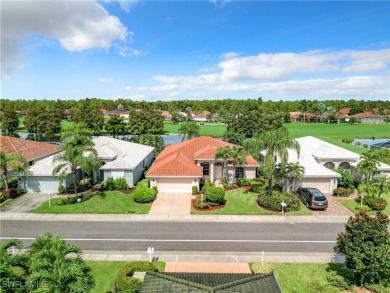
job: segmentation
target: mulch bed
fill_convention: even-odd
[[[224,188],[225,191],[233,190],[242,188],[247,190],[250,191],[251,191],[251,186],[240,186],[236,187]]]
[[[213,206],[209,206],[209,207],[205,209],[201,209],[196,207],[196,200],[194,199],[192,199],[191,202],[193,208],[198,211],[204,211],[204,212],[220,209],[224,208],[227,205],[223,204],[225,205]]]
[[[137,188],[133,187],[132,188],[124,190],[118,190],[121,192],[125,194],[129,194],[133,192],[133,191]]]

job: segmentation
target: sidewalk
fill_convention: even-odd
[[[169,215],[154,215],[148,214],[144,215],[138,214],[46,214],[24,213],[12,213],[2,212],[0,215],[0,220],[28,220],[51,221],[93,221],[116,222],[154,221],[165,222],[229,222],[274,223],[346,223],[350,216],[335,216],[337,215],[327,216],[314,215],[308,216],[285,216],[281,215],[275,216],[267,216],[261,215],[259,216],[237,215],[177,215],[173,214]]]
[[[169,263],[219,263],[223,264],[227,263],[236,264],[246,264],[250,262],[261,262],[261,252],[252,253],[228,252],[174,252],[154,251],[153,260],[163,261]],[[264,262],[303,263],[343,263],[344,261],[343,257],[337,256],[333,253],[279,252],[264,252]],[[125,251],[102,251],[84,250],[83,257],[85,260],[106,261],[148,261],[149,257],[146,251],[131,252]]]

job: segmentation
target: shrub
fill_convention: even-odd
[[[17,189],[18,187],[18,177],[14,176],[14,177],[9,178],[7,182],[8,182],[8,188],[11,189]]]
[[[365,148],[368,148],[368,144],[363,144],[364,149]]]
[[[368,206],[373,210],[379,211],[384,210],[387,204],[386,200],[379,198],[369,196],[365,196],[363,200],[363,203]]]
[[[362,210],[366,212],[369,211],[371,211],[371,208],[369,206],[365,205],[359,205],[354,207],[356,208],[354,209],[358,210]]]
[[[342,141],[344,143],[351,144],[353,141],[353,139],[347,138],[343,138]]]
[[[365,286],[368,290],[369,290],[376,293],[390,293],[390,289],[388,287],[381,284],[369,284]]]
[[[65,192],[66,190],[66,189],[61,183],[58,188],[58,192],[61,193]]]
[[[202,195],[198,195],[197,197],[196,195],[195,203],[196,207],[200,209],[206,209],[210,206],[209,205],[206,201],[205,197],[202,198]]]
[[[5,189],[5,185],[4,181],[1,181],[0,184],[0,190],[1,190]]]
[[[225,197],[225,191],[224,189],[219,187],[212,186],[208,188],[207,189],[205,193],[206,195],[206,200],[211,206],[215,206],[224,204],[225,202],[224,195]]]
[[[11,189],[5,190],[6,189],[2,190],[2,194],[4,198],[13,198],[17,197],[18,194],[16,189]]]
[[[194,195],[198,193],[198,187],[196,186],[192,186],[192,194]]]
[[[272,263],[265,262],[263,263],[264,265],[261,264],[261,262],[254,262],[251,267],[252,273],[257,274],[261,274],[272,273],[274,269]]]
[[[91,180],[90,178],[86,178],[79,181],[81,182],[78,184],[85,186],[90,186],[91,184]]]
[[[350,172],[341,168],[338,168],[334,170],[339,173],[342,177],[338,179],[338,187],[350,188],[352,186],[353,188],[354,184],[354,178]]]
[[[238,178],[237,180],[237,184],[240,186],[248,186],[250,185],[250,181],[244,178]]]
[[[327,280],[330,285],[335,287],[342,291],[345,290],[349,289],[348,283],[346,281],[341,275],[337,275],[336,273],[333,273],[328,276],[327,275]]]
[[[94,196],[95,196],[95,193],[91,192],[88,192],[82,195],[83,201],[86,201],[90,199]]]
[[[224,179],[223,177],[221,181],[224,188],[228,188],[229,186],[226,178],[224,176]]]
[[[135,185],[138,187],[148,187],[149,189],[149,183],[150,183],[149,179],[146,178],[140,181]]]
[[[337,187],[339,188],[334,189],[333,194],[333,196],[337,196],[346,197],[353,193],[353,185],[352,187],[352,191],[351,188]]]
[[[125,190],[130,188],[126,181],[124,177],[120,177],[120,178],[115,179],[115,189],[118,190]]]
[[[109,176],[104,184],[103,189],[106,190],[115,190],[115,181],[113,177],[111,175],[110,178]]]
[[[156,271],[152,263],[144,261],[139,262],[130,262],[121,267],[118,273],[115,283],[115,291],[118,292],[134,293],[139,291],[141,287],[142,283],[141,281],[132,277],[135,271],[140,271],[144,272],[151,271]]]
[[[206,191],[209,187],[213,186],[212,185],[210,180],[206,180],[201,190],[202,192],[206,193]]]
[[[132,192],[133,198],[134,196],[134,201],[138,202],[139,203],[145,203],[152,202],[156,197],[156,191],[153,189],[152,189],[145,187],[139,187]]]
[[[153,186],[152,188],[156,193],[157,195],[158,191],[157,186]]]
[[[273,191],[271,196],[270,196],[264,191],[259,194],[258,199],[260,205],[268,209],[275,211],[281,211],[281,202],[283,201],[287,204],[285,212],[294,211],[298,211],[300,208],[300,200],[292,193],[287,192],[285,193],[277,191]]]
[[[67,205],[74,204],[76,201],[77,200],[73,197],[68,197],[66,198],[62,198],[58,204],[58,205],[62,206],[63,205]]]

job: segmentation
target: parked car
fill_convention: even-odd
[[[325,195],[316,188],[298,188],[297,191],[297,195],[306,206],[307,208],[316,209],[320,209],[325,210],[328,206],[328,202]]]

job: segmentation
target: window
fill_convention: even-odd
[[[325,167],[329,169],[334,169],[335,168],[335,164],[332,162],[328,162],[324,164],[324,168]]]
[[[375,170],[374,172],[373,170],[372,177],[374,179],[379,178],[381,174],[381,171]]]
[[[235,170],[235,177],[238,178],[244,178],[244,168],[242,167],[236,167]]]
[[[210,174],[210,164],[205,162],[203,163],[201,163],[201,165],[203,172],[203,176],[209,176]]]
[[[339,164],[339,168],[341,168],[345,170],[350,170],[350,164],[347,162],[343,162]]]
[[[99,170],[99,179],[104,179],[104,170]]]

